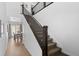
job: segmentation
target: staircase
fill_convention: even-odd
[[[63,53],[61,48],[57,47],[57,43],[52,41],[54,40],[53,39],[49,37],[48,40],[48,56],[67,56],[67,55]]]
[[[26,19],[26,20],[28,23],[36,38],[42,50],[42,52],[43,54],[41,55],[46,56],[67,56],[67,55],[63,53],[61,48],[58,47],[56,42],[53,42],[53,39],[49,37],[51,36],[48,35],[47,29],[48,31],[48,26],[43,26],[29,13],[25,8],[23,4],[22,7],[22,13]]]

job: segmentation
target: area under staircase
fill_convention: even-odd
[[[33,33],[35,36],[42,50],[42,55],[45,56],[67,56],[67,54],[63,53],[61,48],[57,46],[57,43],[52,40],[54,39],[49,36],[51,35],[48,35],[48,26],[47,25],[43,26],[28,12],[24,6],[23,4],[22,7],[22,13],[26,19],[26,20],[28,23],[30,27],[33,32]]]

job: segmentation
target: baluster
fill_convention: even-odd
[[[24,4],[20,5],[22,6],[22,14],[24,14]]]
[[[46,2],[43,2],[44,6],[45,9],[46,6]]]

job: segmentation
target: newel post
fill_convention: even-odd
[[[20,5],[22,6],[22,14],[24,14],[24,4]]]
[[[48,56],[48,26],[43,26],[43,34],[44,40],[43,38],[44,42],[43,40],[44,43],[43,48],[43,56]]]

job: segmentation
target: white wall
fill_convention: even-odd
[[[21,4],[23,3],[19,2],[8,2],[6,3],[7,15],[9,17],[15,17],[21,13]]]
[[[72,3],[68,2],[70,3],[60,2],[56,2],[52,4],[41,11],[35,15],[33,16],[43,25],[48,25],[48,30],[49,34],[53,39],[53,40],[57,42],[58,46],[62,48],[62,51],[69,55],[78,55],[79,57],[79,3],[76,2]]]
[[[21,6],[19,6],[23,3],[19,3],[17,2],[15,3],[6,3],[7,9],[7,19],[9,22],[10,18],[10,17],[14,17],[19,18],[22,20],[24,30],[23,35],[24,33],[24,40],[23,41],[25,46],[30,53],[31,55],[35,56],[36,55],[40,55],[38,56],[42,55],[42,52],[38,43],[35,37],[34,36],[34,35],[31,30],[27,22],[26,21],[26,20],[22,14],[20,14],[21,8]]]
[[[7,45],[6,46],[7,41],[6,34],[6,30],[3,29],[6,29],[5,24],[6,26],[6,21],[5,23],[6,19],[6,7],[5,3],[1,2],[0,5],[0,20],[2,20],[3,30],[3,32],[1,37],[0,38],[0,55],[4,55],[5,53],[6,47]]]

